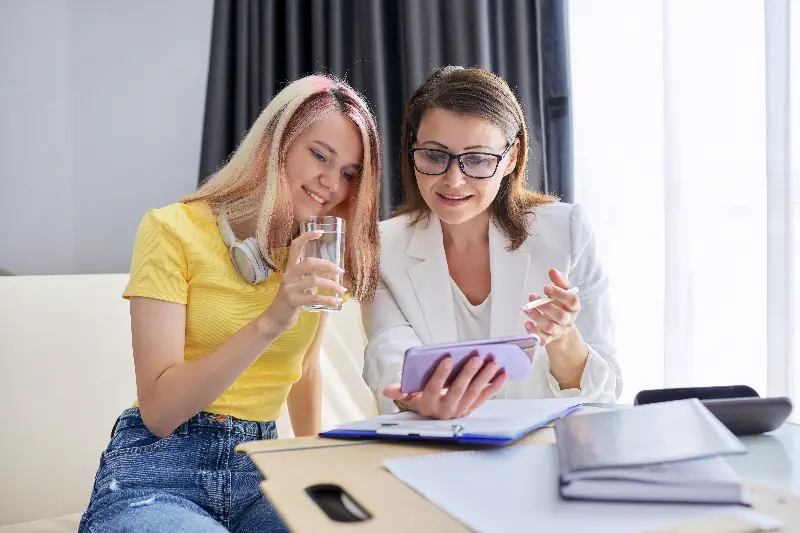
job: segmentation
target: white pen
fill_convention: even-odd
[[[545,297],[529,302],[522,306],[523,311],[534,309],[542,305],[552,302],[554,298]],[[565,291],[569,293],[575,294],[579,292],[579,287],[573,287]]]

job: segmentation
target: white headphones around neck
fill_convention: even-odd
[[[229,247],[231,260],[238,273],[248,284],[257,284],[267,279],[271,272],[262,256],[258,242],[255,238],[251,237],[241,241],[237,240],[227,220],[227,217],[223,214],[218,221],[218,225],[224,242]]]

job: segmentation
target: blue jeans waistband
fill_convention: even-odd
[[[266,422],[260,422],[244,420],[228,415],[224,415],[206,412],[200,412],[177,427],[173,433],[187,435],[192,428],[207,428],[230,431],[259,439],[270,439],[276,437],[276,425],[274,421]],[[111,432],[112,438],[119,429],[130,427],[145,426],[138,407],[125,409],[118,418]]]

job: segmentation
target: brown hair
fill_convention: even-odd
[[[526,189],[528,157],[528,134],[522,109],[513,92],[502,78],[484,69],[449,66],[434,71],[412,95],[408,103],[403,121],[400,151],[401,173],[404,189],[404,202],[391,216],[411,214],[410,225],[414,225],[429,218],[431,210],[422,197],[417,182],[409,151],[415,142],[419,126],[426,112],[432,109],[443,109],[457,114],[477,117],[488,121],[498,127],[507,139],[519,141],[519,151],[515,169],[503,179],[496,196],[489,208],[491,217],[508,239],[510,251],[518,249],[529,235],[529,222],[527,214],[532,212],[535,206],[556,201],[554,197]]]
[[[379,207],[381,172],[382,165],[379,136],[374,118],[365,100],[347,84],[331,76],[311,75],[300,79],[288,85],[273,98],[256,120],[229,160],[193,193],[183,197],[182,202],[206,201],[218,218],[223,212],[231,223],[256,218],[256,235],[262,254],[271,270],[278,271],[285,258],[284,248],[290,243],[294,212],[289,181],[284,168],[287,153],[293,142],[318,121],[337,113],[353,122],[361,134],[363,145],[362,170],[347,199],[338,206],[334,215],[347,219],[347,228],[344,284],[355,299],[361,302],[370,302],[375,293],[379,271]]]

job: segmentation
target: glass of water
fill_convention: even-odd
[[[301,233],[321,231],[322,235],[318,239],[312,240],[304,245],[301,257],[312,257],[329,261],[341,269],[344,269],[345,235],[345,220],[339,217],[327,216],[307,217],[301,221]],[[339,297],[339,303],[335,306],[319,304],[313,304],[303,308],[309,311],[330,311],[341,310],[342,306],[341,295],[327,289],[321,289],[313,288],[312,293],[316,295]],[[343,281],[343,275],[335,275],[332,279],[341,285]],[[328,274],[316,273],[330,278]]]

